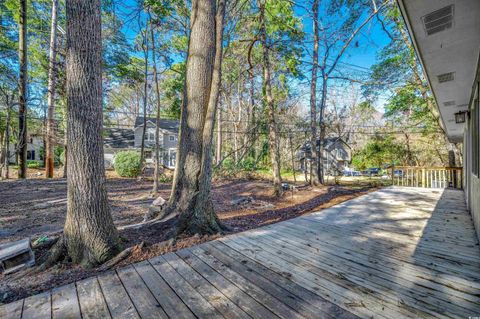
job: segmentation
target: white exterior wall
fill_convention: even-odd
[[[30,152],[34,151],[34,158],[27,159],[30,160],[42,161],[40,154],[43,147],[43,140],[41,137],[35,136],[31,138],[31,143],[27,143],[27,151]],[[9,156],[10,154],[9,161],[12,165],[16,162],[16,152],[15,145],[11,143],[9,145]]]
[[[480,159],[473,152],[473,125],[472,123],[474,119],[470,117],[465,126],[464,137],[464,149],[463,153],[464,161],[464,188],[466,196],[467,206],[470,211],[474,223],[478,238],[480,239],[480,176],[476,176],[472,170],[474,161],[480,162]],[[480,106],[478,102],[478,88],[479,82],[476,83],[476,93],[469,108],[471,113],[474,108],[479,108]]]

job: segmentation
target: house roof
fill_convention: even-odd
[[[180,124],[180,120],[160,119],[159,124],[160,128],[174,133],[178,133]],[[144,117],[137,117],[135,121],[135,128],[142,126],[143,126],[144,121]],[[147,117],[145,121],[150,122],[155,125],[156,121],[156,118],[152,117]]]
[[[351,147],[340,137],[328,137],[323,140],[323,146],[325,149],[329,150],[336,144],[334,143],[340,142],[347,146],[349,148]],[[310,152],[311,148],[310,142],[309,140],[300,147],[300,151],[306,152]],[[320,145],[320,139],[317,139],[317,143],[316,144],[318,148]]]
[[[134,148],[134,132],[132,129],[110,128],[106,128],[104,131],[104,146],[112,148]]]
[[[474,93],[472,88],[477,76],[476,69],[480,54],[480,1],[462,0],[397,0],[417,54],[422,64],[424,72],[432,90],[441,119],[442,126],[451,142],[462,142],[465,123],[457,123],[455,119],[455,113],[467,111],[473,99]]]

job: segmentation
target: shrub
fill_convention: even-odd
[[[27,167],[33,169],[35,169],[41,167],[41,165],[39,161],[32,160],[28,160],[27,163]]]
[[[124,177],[136,177],[140,175],[142,167],[141,158],[140,153],[135,151],[123,151],[116,154],[114,160],[114,166],[115,170],[119,176]]]
[[[57,166],[64,165],[65,161],[65,151],[63,147],[59,146],[58,146],[54,148],[54,165]]]

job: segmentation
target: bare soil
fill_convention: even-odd
[[[296,217],[306,213],[332,206],[375,189],[368,185],[315,187],[299,186],[294,190],[287,191],[280,199],[273,197],[271,183],[262,180],[215,181],[212,195],[216,211],[221,221],[233,232],[239,232]],[[5,180],[0,182],[0,243],[28,237],[33,241],[42,236],[55,236],[61,232],[66,215],[66,181],[62,179]],[[129,228],[119,231],[125,247],[137,246],[129,257],[114,267],[118,267],[214,239],[222,235],[184,237],[173,240],[176,220],[171,220],[165,223],[145,226],[138,229]],[[4,276],[0,274],[0,303],[6,303],[65,284],[88,277],[101,271],[99,268],[87,269],[72,265],[66,261],[39,273],[21,273]],[[141,222],[153,199],[151,195],[152,182],[147,180],[109,178],[107,184],[112,215],[117,226],[124,226]],[[159,196],[168,199],[171,184],[160,184]],[[35,249],[36,260],[40,260],[47,254],[48,248]],[[239,198],[248,198],[245,204],[234,203]],[[145,243],[142,248],[137,248],[141,242]]]

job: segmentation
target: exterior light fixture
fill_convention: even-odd
[[[466,114],[467,116],[468,111],[461,111],[454,114],[455,116],[455,121],[457,124],[464,123],[465,123],[466,119]]]

